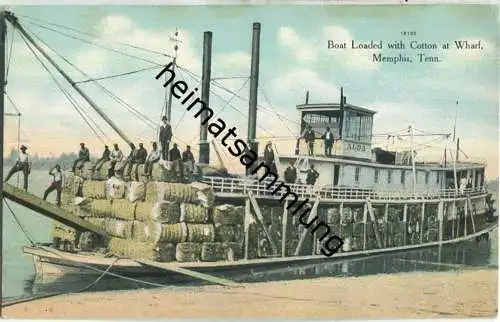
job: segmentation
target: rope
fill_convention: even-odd
[[[45,64],[41,60],[27,41],[24,36],[21,35],[24,42],[40,63],[49,74],[52,79],[70,102],[94,133],[103,144],[106,144],[102,139],[101,137],[88,121],[83,114],[84,114],[83,109],[78,105],[76,101],[73,101],[73,99],[70,94],[65,91],[65,90],[55,78],[55,77]],[[94,123],[99,130],[105,135],[95,122],[89,117]],[[109,138],[106,137],[109,142]]]
[[[263,96],[266,101],[267,99],[268,104],[270,105],[272,109],[276,111],[276,115],[285,126],[289,132],[293,137],[294,133],[295,132],[291,131],[291,130],[283,120],[279,114],[277,113],[276,109],[273,108],[272,104],[265,93],[263,88],[259,86],[260,89]]]
[[[19,152],[20,146],[20,142],[21,122],[21,114],[15,103],[14,103],[12,99],[8,94],[9,93],[5,92],[4,93],[8,100],[12,105],[16,111],[17,113],[18,118],[17,135],[17,149]],[[20,173],[18,172],[16,176],[17,181],[16,185],[19,189],[20,185]]]
[[[8,59],[6,68],[6,72],[5,76],[6,82],[7,83],[8,76],[12,59],[12,53],[14,40],[15,32],[16,31],[12,30],[12,35],[11,40],[10,47],[8,55]]]
[[[115,94],[95,80],[91,80],[93,79],[61,54],[59,53],[34,33],[30,31],[31,34],[41,42],[72,67],[87,77],[91,81],[112,98],[117,102],[123,106],[130,112],[143,121],[147,125],[154,129],[154,122],[145,115],[143,114],[126,102],[124,101]],[[151,122],[151,125],[146,122]],[[154,68],[159,67],[158,65]]]
[[[78,84],[90,82],[94,81],[101,80],[109,79],[118,77],[125,76],[141,72],[151,70],[158,69],[162,67],[163,66],[153,66],[151,67],[147,67],[128,72],[112,75],[100,77],[98,78],[91,78],[86,80],[78,81],[74,82],[74,84]]]
[[[24,234],[25,236],[32,246],[35,246],[35,243],[28,233],[27,231],[19,220],[10,206],[6,199],[4,199],[5,204],[9,210],[13,217]]]

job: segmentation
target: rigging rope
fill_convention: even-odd
[[[4,93],[8,100],[12,105],[16,111],[17,113],[18,120],[17,125],[17,151],[21,150],[20,149],[21,128],[21,114],[19,110],[14,102],[10,96],[7,92],[4,92]],[[16,176],[17,178],[17,183],[16,185],[19,189],[20,185],[20,172],[18,172]]]
[[[152,67],[147,67],[128,72],[117,74],[106,76],[95,78],[91,78],[86,80],[78,81],[74,82],[74,84],[78,84],[101,80],[109,79],[118,77],[125,76],[145,71],[147,71],[161,68],[163,66],[150,66]]]
[[[120,98],[115,94],[105,87],[98,82],[94,80],[93,83],[99,87],[107,94],[117,102],[123,106],[130,112],[140,119],[147,125],[154,129],[155,128],[153,121],[126,102]],[[30,31],[30,33],[62,59],[72,67],[90,79],[92,78],[84,72],[61,54],[51,47],[44,41],[34,33]],[[146,123],[151,121],[151,124]]]
[[[12,33],[12,34],[8,56],[6,70],[5,79],[7,84],[7,80],[9,72],[12,59],[13,44],[14,42],[15,31],[13,28]]]
[[[268,103],[273,110],[276,111],[276,115],[283,124],[287,129],[291,135],[295,135],[294,134],[288,126],[283,120],[276,110],[277,109],[273,108],[271,101],[270,101],[265,93],[263,88],[259,86],[259,87],[264,98]]]
[[[70,102],[83,119],[98,138],[103,144],[106,144],[101,137],[85,117],[85,113],[81,107],[78,104],[66,90],[65,90],[52,73],[39,57],[31,46],[27,41],[23,35],[21,35],[22,39],[40,63],[49,74],[52,79],[56,84],[61,91]],[[105,135],[95,122],[89,117],[89,119],[93,121],[97,128]],[[110,139],[105,136],[109,140]]]
[[[24,234],[27,239],[31,244],[33,246],[35,246],[35,243],[29,234],[20,221],[17,217],[14,212],[5,198],[2,199],[9,210],[13,217]]]

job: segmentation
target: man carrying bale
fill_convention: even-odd
[[[177,176],[177,172],[179,172],[179,175],[181,182],[183,177],[183,172],[181,153],[176,143],[174,143],[172,148],[169,152],[169,160],[171,161],[172,167],[172,171],[174,174],[174,176]]]
[[[157,143],[153,141],[152,146],[153,148],[149,154],[146,159],[144,170],[144,175],[148,177],[148,178],[152,176],[152,172],[153,164],[158,162],[159,161],[161,156],[159,151],[157,147]]]
[[[84,143],[83,142],[79,144],[81,147],[78,154],[78,158],[75,160],[72,168],[72,172],[75,172],[78,165],[78,169],[84,168],[83,167],[84,163],[90,161],[90,156],[88,148],[86,148]]]
[[[53,178],[53,180],[49,187],[45,190],[43,200],[46,200],[47,197],[52,191],[56,190],[57,196],[56,194],[57,205],[61,207],[61,202],[62,180],[62,172],[59,164],[58,164],[50,170],[49,173]]]
[[[95,166],[94,169],[99,172],[106,161],[107,163],[110,159],[110,151],[108,146],[106,145],[105,144],[105,148],[101,158],[97,161]]]
[[[21,145],[19,154],[18,159],[14,165],[8,173],[4,181],[5,182],[6,182],[10,179],[12,175],[19,171],[22,171],[24,176],[24,190],[27,191],[28,187],[28,176],[30,173],[30,165],[28,155],[26,152],[27,148],[25,145]]]
[[[111,151],[110,156],[110,168],[114,170],[115,170],[115,166],[117,162],[121,162],[123,159],[123,154],[116,143],[115,142],[113,151]]]

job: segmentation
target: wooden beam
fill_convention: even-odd
[[[295,256],[299,256],[301,249],[306,237],[309,230],[302,226],[304,229],[299,240],[299,242],[297,246],[294,254]],[[317,213],[317,208],[319,204],[320,198],[319,194],[318,194],[309,214],[309,216],[306,222],[309,223],[312,219]]]
[[[363,224],[364,222],[363,230],[363,250],[366,250],[367,236],[367,227],[366,229],[367,221],[367,205],[365,201],[363,209]]]
[[[8,199],[49,218],[57,221],[65,225],[81,231],[88,231],[107,238],[107,232],[85,220],[68,212],[62,208],[48,202],[30,193],[6,183],[4,183],[3,192],[3,196]]]
[[[205,281],[208,281],[213,283],[231,287],[236,287],[241,285],[233,281],[226,279],[199,272],[177,266],[178,265],[173,265],[169,263],[164,263],[154,262],[149,260],[143,259],[136,260],[136,262],[144,266],[152,267],[163,270],[177,273],[188,276]]]
[[[383,247],[382,244],[378,229],[378,225],[375,217],[373,211],[371,203],[369,199],[367,199],[366,204],[368,212],[370,216],[372,222],[372,226],[374,230],[375,235],[378,247],[381,248]]]
[[[420,243],[423,243],[423,231],[425,216],[425,202],[422,202],[421,209],[421,216],[420,233]]]
[[[340,217],[340,223],[339,232],[339,236],[342,236],[343,217],[343,202],[341,202],[339,207]]]
[[[438,214],[439,232],[439,238],[440,246],[443,240],[443,229],[444,211],[444,204],[442,200],[441,200],[438,205]]]
[[[288,208],[287,210],[288,204],[288,200],[285,200],[284,206],[283,208],[282,227],[282,242],[281,249],[282,257],[286,257],[286,246],[288,231]]]
[[[404,241],[404,245],[407,245],[407,216],[408,204],[405,203],[404,206],[403,216],[404,228],[404,238],[403,236]]]
[[[470,194],[468,194],[467,199],[467,203],[470,211],[471,221],[473,229],[474,234],[476,231],[474,219],[475,212],[473,208],[472,207],[472,203],[471,199]]]
[[[456,208],[456,204],[454,200],[451,204],[452,208],[452,234],[451,238],[454,239],[456,235],[455,230],[455,223],[457,215]]]
[[[249,255],[249,240],[250,236],[249,231],[251,218],[252,216],[251,214],[250,201],[249,199],[245,199],[245,207],[244,234],[245,232],[244,241],[244,259],[248,259]]]
[[[269,242],[274,256],[276,256],[278,253],[277,247],[272,239],[270,234],[267,229],[265,225],[264,220],[259,207],[256,200],[251,191],[248,192],[250,202],[253,207],[255,213],[251,212],[250,213],[256,217],[256,221],[260,224]]]
[[[384,231],[384,247],[388,246],[387,245],[388,229],[388,212],[389,204],[387,203],[385,204],[384,217],[385,228]]]
[[[467,220],[468,210],[467,199],[465,200],[464,215],[464,236],[467,236]]]

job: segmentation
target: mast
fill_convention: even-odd
[[[6,11],[2,10],[0,13],[0,84],[2,91],[0,98],[0,115],[2,116],[0,122],[0,180],[1,178],[0,187],[0,198],[1,202],[0,209],[0,250],[3,249],[3,181],[3,164],[4,156],[3,152],[4,148],[4,101],[6,80],[5,77],[5,54],[6,50],[5,46],[6,34],[6,30],[7,28],[5,19]],[[0,267],[0,285],[3,285],[2,281],[3,271],[3,267]],[[2,292],[0,289],[0,303],[3,296]],[[0,317],[2,314],[2,307],[0,304]]]
[[[33,39],[24,29],[19,23],[17,17],[10,13],[4,15],[8,21],[23,34],[23,35],[58,71],[70,84],[89,104],[113,129],[128,145],[132,142],[128,138],[116,125],[97,105],[87,94],[81,90],[78,86],[45,52]]]
[[[344,101],[345,103],[343,92],[343,87],[341,87],[340,92],[340,109],[339,128],[339,138],[342,138],[343,127],[344,115]]]
[[[253,151],[258,155],[258,143],[256,140],[256,128],[257,106],[257,93],[258,89],[259,67],[260,45],[260,33],[261,27],[260,23],[253,23],[252,50],[251,62],[250,81],[249,103],[248,124],[248,135],[247,137],[249,148]],[[247,168],[247,175],[249,171]]]
[[[212,32],[206,31],[204,34],[203,59],[202,89],[201,98],[204,103],[209,106],[210,87],[211,77],[211,67],[212,45]],[[206,122],[208,115],[208,110],[203,109],[200,118],[200,142],[199,159],[199,163],[205,164],[209,164],[210,146],[207,139],[208,131],[208,122]]]
[[[177,28],[174,34],[174,37],[170,37],[170,40],[175,42],[174,49],[174,55],[172,67],[172,71],[175,71],[177,57],[178,55],[178,50],[179,48],[178,43],[182,42],[178,39],[178,35],[179,33]],[[168,100],[166,105],[165,114],[166,117],[168,122],[171,123],[171,117],[172,97],[172,81],[169,85],[169,93]],[[165,73],[165,77],[168,82],[167,76],[168,77]]]

